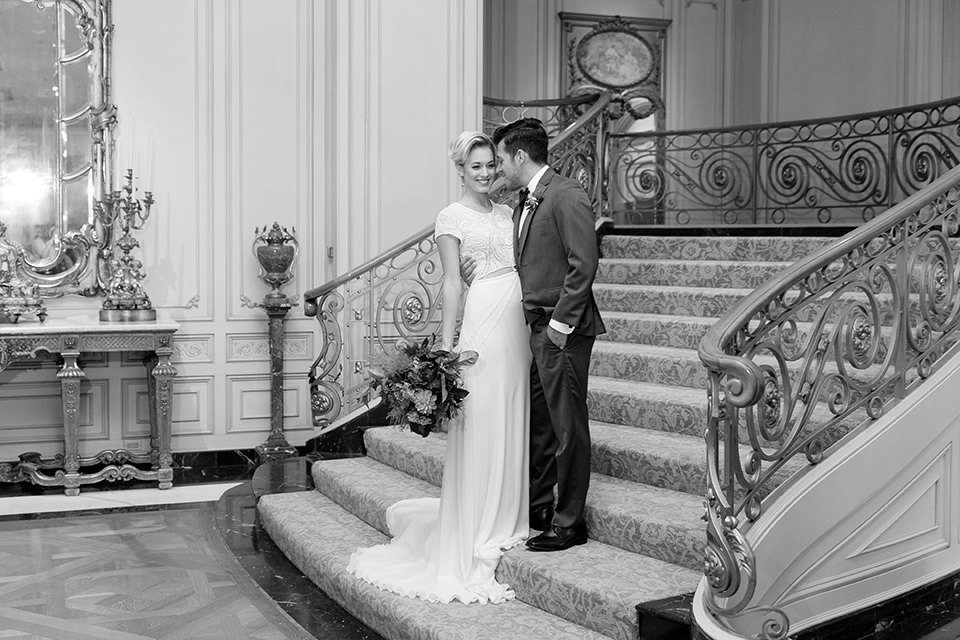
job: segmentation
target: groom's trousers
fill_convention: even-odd
[[[530,510],[553,503],[555,485],[557,490],[557,500],[554,512],[553,525],[570,528],[583,522],[583,511],[590,482],[590,439],[587,403],[587,378],[594,337],[570,333],[565,348],[561,350],[549,339],[545,322],[532,324],[530,341],[533,360],[531,367],[530,450]]]

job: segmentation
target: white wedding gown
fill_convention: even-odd
[[[440,498],[402,500],[388,508],[386,516],[392,539],[388,544],[357,550],[350,559],[348,570],[379,588],[434,602],[501,602],[515,597],[508,585],[498,583],[493,575],[504,550],[521,543],[528,535],[528,433],[530,351],[528,330],[523,318],[519,280],[515,271],[483,278],[506,262],[513,265],[511,211],[497,204],[492,213],[478,213],[455,203],[438,216],[436,235],[448,233],[461,239],[461,253],[479,258],[478,276],[467,294],[458,350],[475,350],[479,356],[476,364],[463,371],[464,386],[469,392],[460,415],[448,425],[445,465]]]

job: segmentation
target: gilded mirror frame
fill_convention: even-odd
[[[43,195],[53,201],[54,228],[50,229],[47,255],[38,255],[11,232],[11,227],[26,229],[27,221],[17,219],[16,209],[0,203],[0,282],[29,288],[42,297],[56,297],[68,294],[94,296],[102,291],[110,270],[103,259],[111,239],[111,230],[98,223],[95,204],[112,191],[113,131],[117,121],[116,108],[111,102],[110,85],[112,25],[110,0],[16,0],[41,12],[56,12],[43,20],[53,21],[55,58],[52,93],[56,101],[55,128],[57,157],[50,161],[49,193]],[[82,100],[82,67],[86,63],[86,100]],[[73,200],[68,208],[68,188]],[[5,179],[0,166],[0,183]],[[8,171],[7,183],[13,179]],[[0,120],[0,134],[4,123]]]

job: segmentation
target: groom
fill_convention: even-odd
[[[531,371],[530,454],[530,527],[543,532],[527,541],[527,546],[534,551],[558,551],[587,542],[587,531],[583,513],[590,480],[590,441],[587,404],[587,382],[589,363],[595,336],[606,331],[591,291],[599,260],[592,206],[578,181],[561,176],[547,165],[548,137],[539,120],[526,118],[499,128],[492,137],[497,148],[498,166],[508,189],[524,188],[520,193],[520,203],[514,213],[514,248],[522,292],[524,316],[531,329],[530,345],[533,356]],[[554,486],[558,497],[554,505]]]

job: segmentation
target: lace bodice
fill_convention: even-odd
[[[476,277],[481,278],[488,274],[506,267],[514,268],[513,231],[512,211],[508,206],[494,203],[492,212],[480,213],[455,201],[438,214],[434,236],[451,235],[460,241],[461,258],[471,257],[477,261]]]

